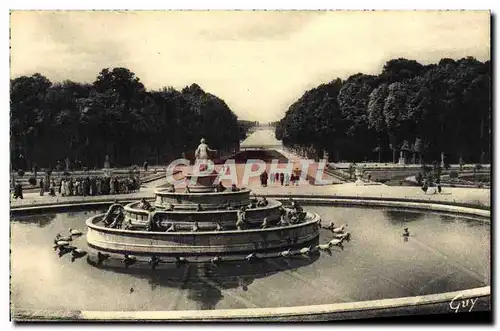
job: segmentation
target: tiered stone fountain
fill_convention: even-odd
[[[305,216],[299,221],[291,222],[286,215],[287,211],[278,200],[269,199],[264,206],[252,206],[251,191],[247,189],[232,190],[231,188],[221,191],[217,185],[218,174],[214,172],[206,175],[187,173],[186,182],[195,183],[181,193],[173,189],[156,190],[155,208],[151,210],[142,209],[142,202],[134,202],[124,206],[125,219],[123,224],[128,224],[128,229],[106,227],[102,221],[106,214],[97,215],[87,220],[88,231],[87,240],[91,252],[88,258],[95,259],[98,252],[112,258],[124,259],[124,255],[133,255],[136,261],[149,261],[153,255],[163,261],[177,261],[181,259],[196,262],[203,262],[215,259],[234,260],[244,259],[252,254],[258,258],[272,257],[287,249],[298,249],[312,245],[316,245],[318,241],[320,217],[315,213],[305,212]],[[237,227],[237,220],[242,217],[242,209],[245,209],[243,226]],[[154,229],[147,228],[154,223]]]

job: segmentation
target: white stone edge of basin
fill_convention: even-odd
[[[355,204],[362,206],[363,205],[383,206],[392,207],[393,202],[398,203],[403,207],[407,207],[410,203],[415,206],[421,207],[428,210],[439,209],[436,211],[441,211],[439,207],[444,206],[451,208],[459,208],[476,211],[486,211],[490,217],[490,210],[491,206],[485,205],[486,209],[462,206],[459,204],[467,204],[467,201],[428,200],[414,199],[407,197],[399,199],[395,197],[372,196],[368,195],[364,196],[359,196],[332,194],[307,194],[303,195],[298,192],[295,194],[263,194],[262,196],[279,200],[288,199],[292,197],[299,201],[328,200],[333,202]],[[46,208],[59,208],[79,206],[100,205],[108,205],[115,200],[128,204],[137,202],[141,199],[153,200],[157,197],[154,194],[147,196],[130,197],[114,196],[106,196],[102,199],[74,200],[43,203],[22,204],[16,206],[10,205],[11,212],[34,210]],[[432,205],[432,208],[424,207]],[[211,194],[218,194],[214,192]]]
[[[360,199],[356,197],[337,197],[324,195],[326,196],[302,197],[297,197],[294,199],[298,201],[317,202],[330,202],[333,204],[348,204],[361,206],[388,207],[395,207],[436,211],[467,214],[485,217],[491,217],[491,211],[488,209],[482,209],[449,204],[445,201],[407,201],[409,200],[400,201],[391,197],[386,200],[378,198],[372,199],[368,197]],[[11,207],[11,212],[27,211],[32,210],[71,207],[77,206],[109,205],[115,198],[111,198],[106,200],[74,201],[67,203],[37,204]],[[280,199],[285,199],[289,196],[273,195],[268,195],[269,198]],[[136,199],[127,199],[121,201],[124,203],[134,203]],[[149,200],[155,197],[150,197]]]
[[[35,319],[41,316],[49,316],[53,318],[68,318],[84,320],[105,320],[130,321],[139,320],[180,321],[225,320],[267,318],[294,317],[304,315],[325,315],[339,313],[359,312],[372,310],[393,309],[404,307],[413,307],[436,304],[446,304],[453,313],[451,305],[453,299],[458,300],[473,299],[491,296],[491,286],[486,286],[472,289],[419,296],[342,303],[287,307],[265,308],[239,309],[205,310],[165,311],[82,311],[66,312],[62,311],[24,310],[18,311],[18,320],[24,320]]]
[[[373,200],[369,198],[359,199],[349,197],[341,198],[330,197],[324,196],[326,197],[305,197],[295,198],[295,200],[301,201],[305,201],[313,203],[329,202],[333,205],[342,204],[347,204],[359,206],[374,207],[389,207],[402,208],[416,210],[424,210],[455,213],[469,215],[474,215],[488,218],[492,215],[490,210],[447,204],[444,202],[434,203],[436,202],[404,201],[398,201],[393,198],[387,200],[379,199]],[[282,199],[279,196],[270,196],[270,198]]]
[[[242,195],[253,192],[252,191],[252,190],[245,188],[240,189],[237,191],[231,191],[215,192],[211,191],[207,192],[190,192],[188,193],[175,191],[177,192],[169,192],[167,188],[163,189],[158,189],[153,192],[157,195],[168,197],[167,196],[214,196],[237,195]]]

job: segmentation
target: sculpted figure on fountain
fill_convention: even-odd
[[[195,153],[196,161],[197,163],[201,163],[200,167],[200,171],[202,171],[206,170],[207,164],[206,166],[206,161],[210,160],[209,156],[209,152],[214,152],[218,151],[214,149],[210,149],[208,145],[205,143],[205,139],[203,138],[202,138],[199,145],[196,150]]]
[[[195,155],[196,159],[199,160],[210,160],[208,152],[216,152],[217,150],[210,149],[208,145],[205,143],[205,139],[203,137],[200,142],[200,144],[196,150]]]

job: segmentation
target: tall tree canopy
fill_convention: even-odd
[[[250,126],[238,123],[237,117],[222,99],[205,91],[195,83],[179,91],[169,86],[158,91],[147,91],[137,76],[126,68],[106,68],[99,73],[93,84],[85,84],[69,81],[54,84],[41,74],[19,77],[11,80],[10,88],[11,102],[11,155],[14,168],[29,167],[33,164],[44,167],[54,167],[57,161],[61,162],[67,158],[74,164],[82,164],[88,167],[102,167],[105,156],[109,155],[113,166],[128,166],[132,164],[142,164],[146,159],[152,162],[164,163],[180,156],[182,152],[189,152],[195,148],[202,136],[215,148],[223,151],[238,147],[240,140],[244,139]]]
[[[489,60],[483,63],[470,57],[457,60],[443,59],[437,64],[422,65],[416,61],[401,58],[388,61],[379,76],[355,74],[344,81],[336,78],[335,83],[324,84],[304,93],[302,97],[290,106],[283,119],[277,123],[275,130],[277,138],[283,140],[284,144],[297,149],[313,150],[318,154],[327,150],[332,160],[379,160],[396,162],[401,150],[408,159],[412,154],[415,160],[439,161],[441,153],[445,154],[448,162],[489,162],[491,158],[491,68]]]

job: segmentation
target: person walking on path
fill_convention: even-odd
[[[49,192],[50,196],[54,197],[56,196],[55,189],[56,184],[54,180],[52,179],[51,183],[50,181],[50,185]]]
[[[279,175],[281,186],[285,185],[284,184],[285,176],[283,172],[282,171]]]
[[[65,196],[70,196],[70,180],[68,179],[67,178],[64,182],[64,188]]]
[[[43,196],[44,194],[44,183],[42,178],[40,181],[40,196]]]
[[[267,185],[268,175],[266,170],[264,170],[264,171],[260,176],[261,186],[266,187]]]
[[[23,189],[22,185],[18,182],[17,182],[14,189],[14,199],[17,200],[17,198],[23,199]]]

